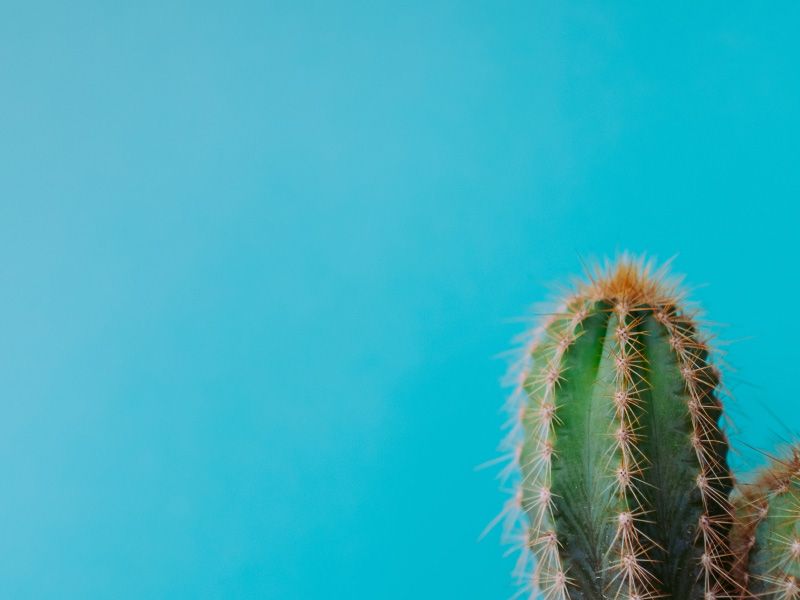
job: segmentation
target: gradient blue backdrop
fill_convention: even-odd
[[[0,26],[0,596],[4,598],[414,598],[503,599],[514,591],[496,531],[479,544],[476,537],[505,500],[491,472],[472,468],[495,455],[506,391],[498,385],[507,363],[492,357],[508,348],[531,304],[548,298],[551,283],[580,270],[579,259],[628,249],[667,258],[699,288],[695,294],[730,341],[735,420],[747,427],[736,440],[764,447],[800,428],[794,372],[800,359],[796,338],[800,85],[797,3],[670,3],[669,7],[580,3],[168,2],[2,2]]]

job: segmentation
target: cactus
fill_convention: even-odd
[[[735,584],[730,575],[733,561],[728,536],[733,520],[729,498],[733,482],[727,463],[728,441],[719,424],[723,406],[718,398],[719,372],[710,362],[709,349],[675,287],[665,281],[663,270],[655,273],[650,263],[623,257],[615,264],[594,270],[541,326],[526,354],[526,365],[521,375],[515,455],[520,474],[516,502],[528,519],[524,545],[533,552],[532,597],[553,600],[647,599],[704,600],[733,597]]]
[[[766,600],[800,600],[800,447],[795,447],[785,459],[773,458],[770,466],[763,470],[753,485],[741,486],[740,493],[735,502],[737,518],[732,532],[733,550],[737,557],[735,576],[741,582],[743,599],[762,598]]]

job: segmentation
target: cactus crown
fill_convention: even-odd
[[[630,306],[640,305],[655,306],[672,303],[676,304],[680,298],[676,284],[667,282],[665,268],[655,271],[652,263],[647,263],[641,260],[637,261],[624,256],[616,264],[608,263],[603,267],[595,266],[587,274],[587,281],[578,281],[576,298],[581,297],[594,301],[604,301],[620,303],[626,303]]]
[[[563,302],[561,308],[544,322],[527,350],[518,392],[517,426],[512,434],[520,479],[514,502],[528,520],[524,545],[535,555],[530,583],[534,596],[555,600],[645,599],[708,600],[730,596],[735,585],[729,574],[732,560],[727,536],[731,523],[730,490],[733,482],[727,464],[727,440],[719,425],[721,404],[715,392],[719,382],[718,372],[709,361],[709,351],[674,284],[666,283],[664,270],[654,271],[651,264],[623,257],[615,264],[593,270]]]

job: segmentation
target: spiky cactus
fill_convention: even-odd
[[[741,487],[741,492],[736,501],[737,509],[737,518],[732,534],[734,552],[737,557],[736,576],[741,582],[743,591],[741,595],[742,599],[787,600],[800,600],[800,447],[795,447],[786,458],[773,458],[771,465],[762,471],[753,484]]]
[[[521,378],[522,402],[519,411],[521,437],[516,454],[521,473],[517,499],[528,518],[527,545],[536,557],[532,576],[533,597],[554,600],[648,599],[707,600],[732,597],[734,588],[730,574],[732,559],[727,539],[732,520],[729,498],[733,480],[727,465],[728,440],[719,425],[722,408],[716,392],[720,376],[709,360],[709,350],[679,294],[645,263],[624,258],[615,265],[593,272],[544,324],[527,353],[528,365]]]

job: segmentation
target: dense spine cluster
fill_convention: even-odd
[[[753,485],[742,487],[741,495],[737,500],[737,520],[732,537],[738,558],[736,574],[742,585],[741,599],[800,600],[800,448],[795,448],[787,458],[772,460],[773,464],[762,472]]]
[[[520,487],[516,499],[528,522],[525,544],[535,555],[530,584],[533,596],[551,600],[648,599],[711,600],[735,596],[730,573],[732,557],[727,539],[731,523],[731,508],[728,498],[733,482],[727,466],[727,441],[719,425],[722,407],[715,393],[719,378],[692,318],[683,310],[679,297],[647,265],[623,259],[616,266],[594,274],[543,326],[527,353],[520,386],[515,456],[520,472]]]

